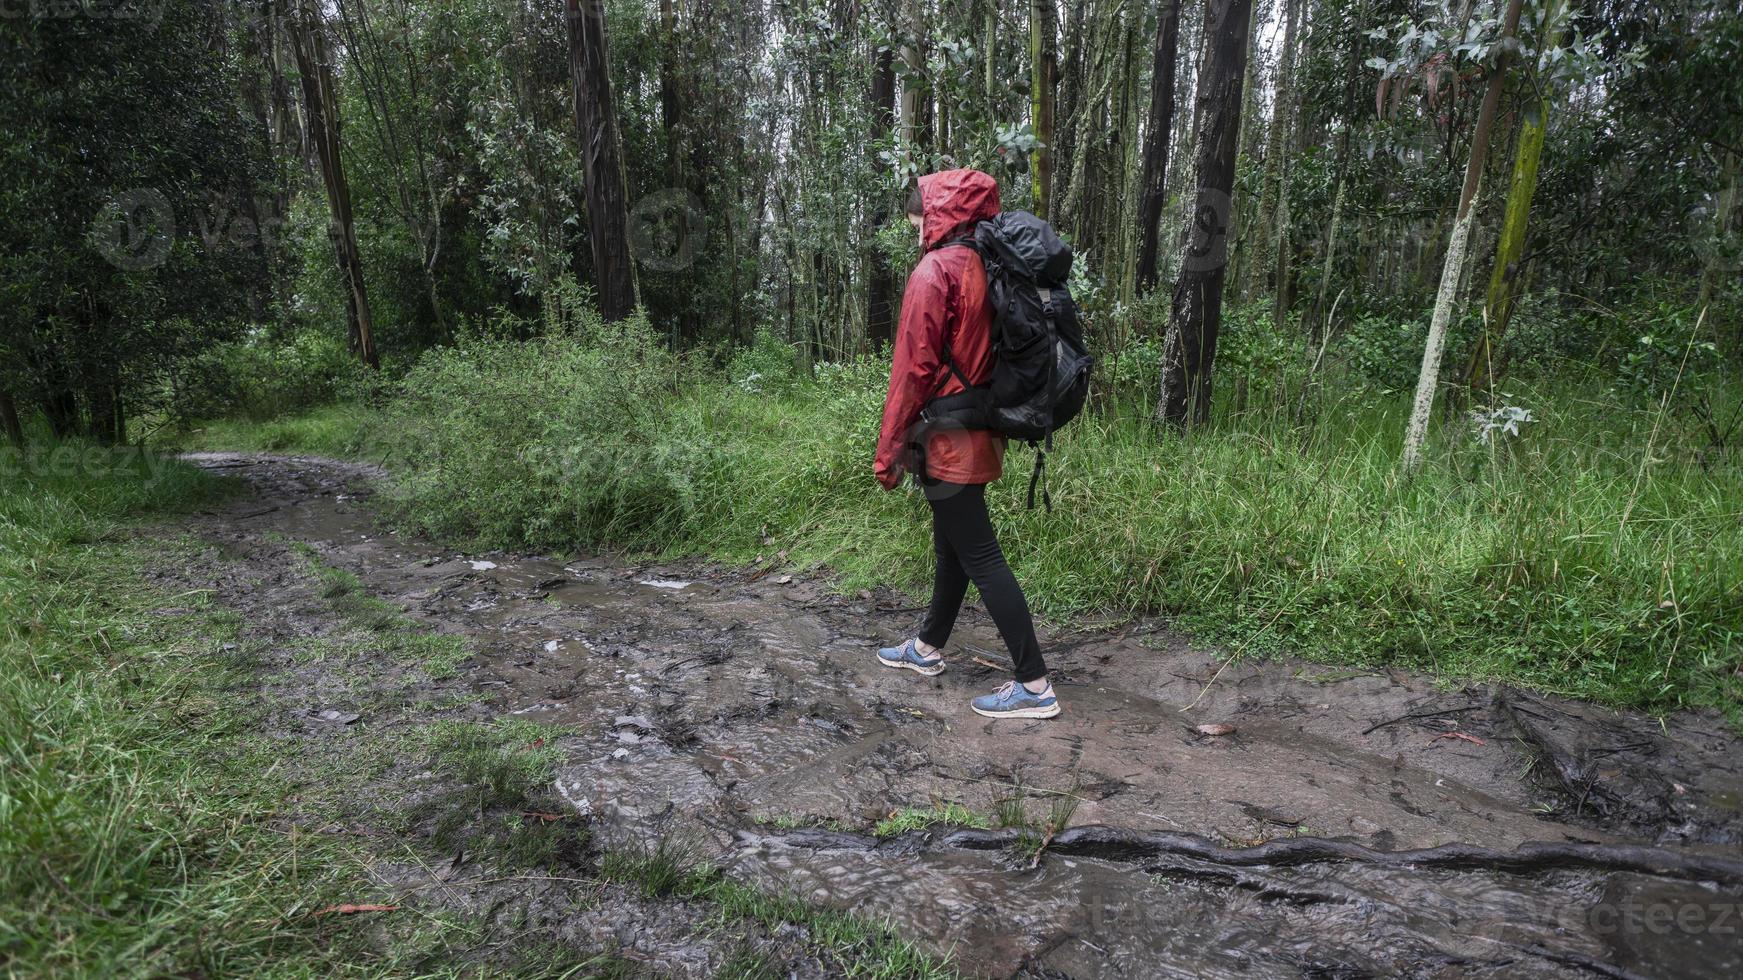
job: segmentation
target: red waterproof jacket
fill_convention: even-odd
[[[1000,208],[997,181],[983,172],[961,168],[919,178],[923,209],[922,246],[925,252],[907,282],[895,344],[892,370],[874,465],[876,477],[886,489],[894,489],[903,477],[906,436],[929,400],[962,391],[965,387],[946,364],[945,349],[972,385],[988,384],[994,364],[990,333],[992,319],[984,268],[977,252],[965,247],[937,248],[941,243],[971,235],[973,223],[995,217]],[[1001,475],[1005,439],[989,431],[957,429],[932,433],[925,448],[926,476],[949,483],[974,484],[991,482]]]

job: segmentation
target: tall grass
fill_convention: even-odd
[[[1106,612],[1167,614],[1206,637],[1338,663],[1419,667],[1454,678],[1495,679],[1656,710],[1688,705],[1736,706],[1743,642],[1743,473],[1734,459],[1698,459],[1655,428],[1657,405],[1595,385],[1511,390],[1536,416],[1519,434],[1480,441],[1459,421],[1445,424],[1431,464],[1409,479],[1397,470],[1405,398],[1332,375],[1303,394],[1255,375],[1224,399],[1218,425],[1185,435],[1157,431],[1148,418],[1148,378],[1110,363],[1098,408],[1061,435],[1048,469],[1056,513],[1021,509],[1022,480],[1008,476],[991,494],[1009,555],[1036,608],[1057,617]],[[870,359],[819,368],[816,378],[796,375],[780,345],[764,340],[720,373],[689,366],[667,353],[639,326],[591,326],[529,342],[479,339],[425,356],[386,422],[404,448],[404,519],[423,531],[493,545],[564,549],[603,547],[830,565],[849,589],[875,583],[922,589],[930,572],[924,506],[913,492],[880,493],[869,469],[888,366]],[[1027,472],[1029,450],[1012,448],[1006,470]]]
[[[75,444],[61,446],[61,465],[40,457],[0,478],[0,778],[0,963],[10,976],[244,975],[290,955],[305,965],[323,962],[324,931],[309,913],[327,892],[330,875],[297,866],[322,851],[320,842],[299,849],[267,825],[273,801],[266,756],[235,734],[247,724],[247,700],[235,694],[246,663],[234,642],[234,622],[209,611],[201,594],[164,594],[140,585],[138,566],[145,556],[118,522],[134,513],[170,513],[209,500],[222,489],[188,466]]]

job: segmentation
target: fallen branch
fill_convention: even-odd
[[[1550,871],[1577,869],[1604,872],[1630,872],[1671,879],[1743,884],[1743,860],[1646,845],[1528,842],[1511,851],[1458,843],[1423,849],[1395,851],[1376,850],[1347,840],[1315,837],[1277,839],[1251,847],[1229,848],[1197,834],[1160,831],[1135,831],[1089,824],[1059,832],[1046,848],[1056,854],[1125,862],[1145,862],[1174,856],[1236,867],[1287,867],[1325,863],[1352,863],[1389,868],[1482,871],[1527,875]],[[987,851],[1005,849],[1018,843],[1019,831],[961,829],[940,834],[920,830],[880,840],[871,836],[812,827],[761,836],[808,850],[877,850],[908,854],[929,851]]]
[[[1378,722],[1370,726],[1361,733],[1365,736],[1379,729],[1405,721],[1436,717],[1459,713],[1479,706],[1474,704],[1461,707],[1432,711],[1412,713]]]

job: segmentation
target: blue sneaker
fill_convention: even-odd
[[[910,669],[926,676],[934,676],[946,669],[943,659],[940,655],[934,654],[928,657],[919,653],[915,639],[911,638],[899,647],[884,648],[878,649],[878,660],[883,666],[900,669]]]
[[[996,718],[1027,718],[1042,719],[1056,717],[1061,711],[1057,698],[1050,686],[1040,695],[1028,691],[1023,685],[1011,680],[991,694],[975,698],[971,703],[972,710],[981,715]]]

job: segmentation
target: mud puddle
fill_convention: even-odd
[[[897,594],[834,595],[823,581],[692,564],[633,566],[615,560],[459,553],[386,530],[363,504],[382,473],[332,461],[202,453],[194,461],[244,478],[252,495],[186,529],[219,545],[263,584],[226,590],[223,600],[246,610],[274,603],[271,583],[288,560],[283,541],[299,542],[432,630],[462,636],[474,653],[451,679],[429,682],[421,697],[473,698],[478,716],[534,719],[578,732],[556,777],[559,796],[622,839],[680,838],[737,877],[821,903],[890,919],[973,974],[1090,977],[1209,976],[1736,976],[1743,971],[1743,876],[1689,880],[1600,868],[1412,869],[1333,861],[1249,868],[1182,856],[1135,860],[937,847],[940,831],[915,831],[881,843],[862,835],[897,812],[955,804],[981,821],[1019,811],[1038,826],[1069,810],[1069,823],[1199,835],[1230,847],[1297,838],[1341,838],[1384,852],[1466,842],[1507,851],[1528,841],[1655,846],[1722,859],[1741,859],[1743,779],[1734,739],[1715,718],[1646,719],[1490,688],[1444,690],[1420,675],[1357,673],[1285,660],[1231,664],[1148,623],[1108,632],[1042,635],[1066,713],[1054,722],[995,722],[970,714],[965,702],[1002,681],[1003,650],[985,617],[967,615],[939,678],[879,668],[870,651],[913,630],[919,615]]]

